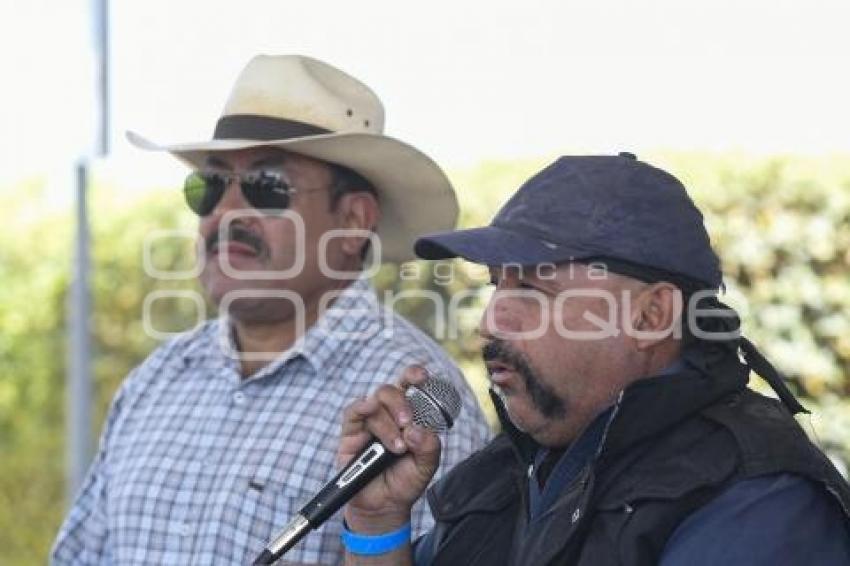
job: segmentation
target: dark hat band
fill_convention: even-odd
[[[307,123],[297,121],[258,115],[242,114],[224,116],[218,120],[212,139],[245,139],[263,141],[290,139],[332,133],[330,130]]]

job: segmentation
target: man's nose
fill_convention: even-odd
[[[243,194],[240,185],[240,179],[234,175],[228,178],[221,198],[212,211],[212,216],[221,217],[228,212],[246,209],[250,208],[250,203],[248,203]]]
[[[508,333],[521,331],[522,325],[516,314],[509,304],[509,299],[501,298],[498,289],[493,294],[484,311],[481,319],[479,323],[479,333],[482,338],[487,339],[499,338]]]

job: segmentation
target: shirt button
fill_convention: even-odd
[[[238,391],[233,394],[233,399],[234,403],[242,405],[245,401],[245,395],[242,391]]]
[[[186,537],[190,535],[192,531],[191,526],[189,523],[182,523],[179,528],[179,532],[182,536]]]

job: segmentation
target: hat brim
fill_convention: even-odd
[[[399,262],[413,259],[413,245],[416,238],[425,233],[454,228],[458,214],[458,204],[452,185],[440,167],[426,155],[411,145],[387,136],[365,133],[333,133],[283,140],[266,141],[229,139],[187,144],[161,145],[148,140],[137,133],[128,131],[126,135],[129,142],[144,150],[169,152],[191,167],[202,167],[210,153],[260,147],[275,147],[317,159],[342,165],[356,171],[372,183],[378,192],[382,215],[377,231],[381,245],[381,260]]]
[[[507,264],[534,265],[549,263],[557,264],[575,260],[587,259],[599,255],[590,250],[550,243],[492,225],[484,227],[425,235],[417,240],[414,246],[415,253],[420,258],[434,260],[461,257],[474,263],[489,265],[503,265]]]

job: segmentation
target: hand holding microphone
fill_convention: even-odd
[[[416,406],[409,402],[399,388],[384,385],[370,398],[353,403],[346,411],[338,457],[340,463],[350,460],[373,437],[400,456],[396,463],[363,489],[349,503],[345,512],[346,522],[351,530],[365,534],[387,532],[398,528],[409,521],[411,507],[426,489],[438,466],[441,447],[439,438],[435,432],[449,427],[434,423],[417,422]],[[405,374],[402,381],[412,392],[435,379],[419,368],[411,368]],[[458,398],[452,419],[456,417],[460,402]],[[452,389],[456,400],[458,394]]]
[[[419,368],[408,368],[398,386],[383,385],[369,398],[353,402],[345,411],[337,460],[343,468],[299,513],[253,564],[272,564],[311,530],[318,527],[343,505],[348,503],[345,514],[348,525],[352,531],[366,535],[392,531],[408,523],[412,506],[425,490],[439,463],[440,441],[436,433],[451,427],[460,410],[461,402],[457,391],[450,383]]]

